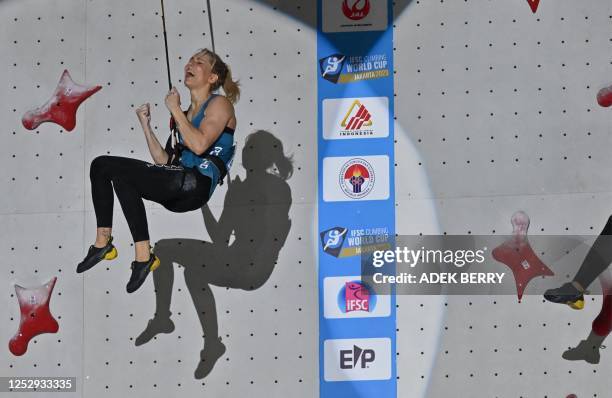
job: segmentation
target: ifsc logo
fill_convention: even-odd
[[[381,317],[386,317],[391,314],[390,307],[390,296],[384,292],[378,293],[372,286],[361,280],[361,276],[340,276],[336,277],[325,277],[323,283],[324,297],[323,310],[325,318],[332,319],[362,318]]]
[[[376,307],[376,295],[369,286],[359,280],[355,280],[344,283],[346,284],[341,288],[337,299],[337,303],[340,310],[345,313],[356,312],[363,312],[368,313]]]
[[[332,339],[324,341],[324,381],[380,380],[388,380],[391,376],[391,342],[389,338],[368,338],[364,339]]]

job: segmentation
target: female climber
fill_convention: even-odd
[[[600,357],[600,348],[604,347],[603,342],[612,330],[612,271],[610,267],[612,260],[612,216],[610,216],[602,231],[593,244],[579,269],[571,282],[564,283],[561,287],[547,290],[544,295],[545,299],[552,302],[566,304],[575,309],[584,309],[584,295],[588,293],[587,289],[597,278],[601,280],[603,301],[601,311],[592,324],[592,330],[586,340],[582,340],[577,346],[564,352],[563,358],[569,360],[584,360],[593,364],[599,363]]]
[[[600,348],[606,348],[603,344],[608,335],[612,332],[612,270],[608,269],[599,275],[602,291],[602,306],[600,312],[591,324],[591,330],[588,336],[585,340],[581,340],[576,347],[570,348],[563,353],[562,357],[567,360],[573,361],[582,360],[592,364],[598,364],[600,361]]]
[[[584,295],[587,291],[588,287],[607,269],[612,262],[612,216],[610,216],[602,231],[593,244],[579,269],[571,282],[564,283],[561,287],[547,290],[544,295],[545,299],[552,302],[566,304],[575,309],[582,309],[584,306]]]
[[[240,94],[239,85],[232,78],[230,69],[217,54],[206,49],[201,49],[194,54],[184,68],[184,84],[190,90],[191,104],[187,111],[183,112],[178,91],[173,86],[165,98],[165,104],[172,116],[174,127],[164,149],[150,128],[150,104],[141,105],[136,111],[147,141],[148,147],[155,164],[135,159],[115,156],[99,156],[92,161],[90,171],[93,204],[96,216],[97,228],[95,244],[91,245],[85,258],[77,267],[77,273],[86,271],[104,259],[111,260],[117,256],[117,251],[112,242],[113,188],[118,198],[135,243],[135,260],[131,265],[132,274],[126,287],[128,293],[132,293],[143,284],[148,274],[159,266],[160,261],[151,250],[145,209],[143,199],[154,201],[174,212],[186,212],[201,208],[210,198],[217,184],[221,183],[230,165],[234,152],[234,133],[237,123],[233,105],[238,101]],[[213,94],[222,87],[225,95]]]

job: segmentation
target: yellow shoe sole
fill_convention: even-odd
[[[155,259],[153,263],[150,267],[150,270],[151,272],[155,270],[160,266],[161,262],[157,256],[155,256]]]
[[[584,299],[581,299],[574,302],[567,302],[566,304],[571,308],[575,310],[580,310],[584,309],[585,303],[584,304]]]
[[[118,255],[118,253],[115,247],[113,247],[113,248],[109,253],[105,254],[104,259],[107,260],[111,260],[115,259]]]

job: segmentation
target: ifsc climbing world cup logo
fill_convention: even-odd
[[[320,233],[321,242],[323,249],[323,251],[338,258],[342,249],[345,238],[346,238],[347,228],[339,227],[335,227]]]
[[[325,79],[333,83],[337,83],[342,71],[346,57],[345,55],[341,54],[332,54],[332,55],[319,59],[321,76]]]
[[[382,251],[390,249],[389,230],[387,226],[370,226],[362,228],[355,228],[351,229],[337,226],[320,232],[320,237],[322,250],[326,253],[337,258],[343,258],[353,256],[357,256],[379,250]]]
[[[370,163],[361,158],[353,158],[346,162],[341,168],[339,174],[339,183],[342,190],[347,197],[354,199],[361,199],[368,195],[373,189],[375,181],[375,175],[374,170]]]
[[[370,0],[344,0],[342,4],[342,11],[344,15],[348,18],[352,20],[361,20],[366,17],[369,13],[370,9]]]
[[[321,77],[335,84],[353,83],[368,80],[391,77],[390,58],[386,52],[362,55],[346,55],[338,53],[319,59]]]

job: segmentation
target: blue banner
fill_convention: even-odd
[[[395,234],[394,165],[394,129],[392,0],[318,0],[317,46],[318,90],[318,159],[319,297],[319,312],[320,396],[326,398],[358,397],[395,398],[397,394],[396,379],[396,342],[395,295],[380,294],[361,279],[361,253],[386,248]]]

